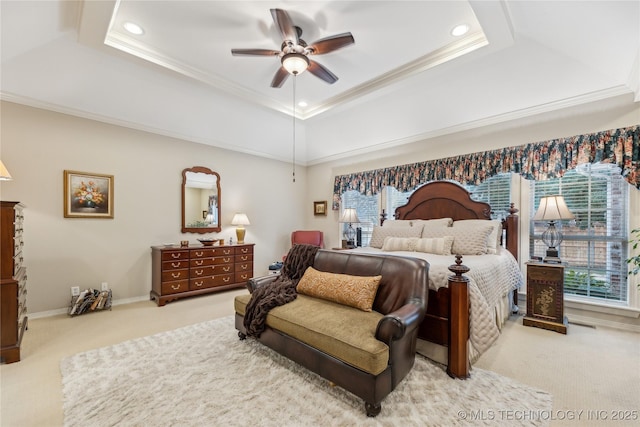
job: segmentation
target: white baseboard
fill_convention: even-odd
[[[39,312],[32,313],[28,313],[28,319],[34,319],[50,317],[62,314],[68,314],[68,308],[61,308],[59,309],[51,310]],[[114,299],[112,302],[112,306],[127,304],[136,302],[149,300],[149,295],[122,299]]]

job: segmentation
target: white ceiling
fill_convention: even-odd
[[[2,99],[285,161],[292,160],[294,80],[291,76],[280,89],[270,88],[271,79],[280,65],[276,57],[232,57],[231,48],[280,49],[281,38],[268,9],[286,9],[307,42],[349,31],[354,35],[355,44],[331,53],[312,57],[340,77],[332,86],[306,72],[295,78],[295,100],[308,102],[306,107],[296,107],[296,161],[302,164],[313,164],[467,129],[524,117],[534,119],[539,113],[602,102],[631,103],[640,101],[640,0],[614,1],[314,1],[1,1],[1,93]],[[142,36],[129,35],[121,25],[130,20],[145,28]],[[467,23],[472,30],[463,37],[453,37],[449,31],[458,23]]]

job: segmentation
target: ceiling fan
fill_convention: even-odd
[[[293,25],[288,13],[281,9],[270,9],[272,17],[282,36],[283,40],[280,50],[258,49],[232,49],[232,56],[277,56],[281,62],[281,66],[277,71],[271,83],[271,87],[280,88],[286,80],[290,74],[298,75],[308,69],[310,73],[330,84],[335,83],[339,78],[325,67],[309,58],[310,55],[316,55],[325,54],[355,43],[353,36],[350,32],[343,33],[318,40],[310,44],[301,39],[302,31],[300,27]]]

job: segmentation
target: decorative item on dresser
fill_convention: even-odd
[[[527,313],[523,320],[524,326],[532,326],[550,330],[565,334],[567,333],[568,320],[564,315],[564,266],[560,264],[554,264],[535,262],[527,262]]]
[[[20,349],[22,338],[27,327],[26,286],[27,276],[26,269],[23,265],[23,210],[24,206],[18,202],[1,201],[0,261],[1,269],[0,280],[0,340],[1,344],[0,355],[0,360],[5,363],[11,363],[20,361]]]
[[[152,289],[150,293],[150,299],[155,300],[160,307],[175,299],[247,286],[246,282],[253,276],[253,262],[254,244],[239,244],[216,247],[190,246],[152,246]]]

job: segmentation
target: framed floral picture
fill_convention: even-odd
[[[114,179],[114,175],[107,175],[64,170],[64,218],[114,218],[114,213],[113,209]]]
[[[314,215],[326,215],[327,206],[327,202],[325,201],[315,201],[314,204]]]

